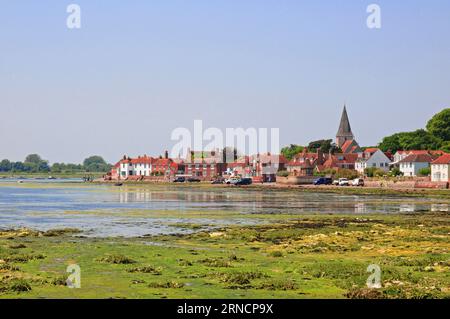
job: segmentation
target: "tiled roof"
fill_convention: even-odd
[[[349,153],[355,151],[358,147],[358,146],[355,140],[351,139],[353,140],[349,140],[345,141],[341,147],[341,150],[345,153]],[[355,145],[352,144],[356,143],[355,144]]]
[[[432,162],[432,164],[450,164],[450,154],[445,154],[441,156]]]
[[[286,163],[287,166],[294,167],[308,168],[312,168],[313,166],[309,160],[307,160],[303,162],[294,161],[290,161]]]
[[[399,163],[406,163],[415,162],[426,163],[430,163],[434,160],[433,159],[429,154],[411,154],[404,158],[403,160],[399,161]]]
[[[364,152],[369,153],[374,153],[380,149],[378,148],[368,148],[364,150]]]

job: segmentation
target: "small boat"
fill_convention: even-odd
[[[121,186],[124,184],[120,182],[118,182],[113,185],[115,186]]]
[[[53,180],[57,178],[56,177],[50,176],[48,178],[49,180]]]

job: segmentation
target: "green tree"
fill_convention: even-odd
[[[315,152],[320,148],[324,153],[328,153],[329,152],[334,153],[341,152],[340,148],[330,139],[327,140],[323,139],[321,140],[313,141],[309,143],[308,148],[308,150]]]
[[[422,176],[429,176],[431,173],[431,168],[429,167],[425,168],[421,168],[419,171],[419,175]]]
[[[441,140],[423,129],[421,129],[411,132],[405,132],[397,133],[387,137],[383,138],[382,142],[379,145],[379,147],[383,152],[390,151],[394,153],[399,150],[436,150],[440,148],[442,144]]]
[[[83,165],[86,171],[89,172],[106,172],[110,170],[111,169],[111,165],[107,164],[104,159],[100,156],[92,156],[87,158],[83,161]]]
[[[37,154],[30,154],[26,156],[24,163],[29,163],[38,165],[43,161],[41,157]]]
[[[404,175],[403,174],[398,167],[394,167],[390,170],[389,175],[389,176],[393,176],[395,177],[400,176]]]
[[[7,172],[11,171],[12,167],[12,163],[9,160],[5,159],[0,162],[0,172]]]
[[[365,175],[368,177],[379,177],[383,176],[387,174],[384,170],[377,168],[373,167],[369,167],[364,170]]]
[[[440,149],[445,152],[450,153],[450,141],[447,141],[443,142]]]
[[[48,162],[44,160],[37,154],[29,154],[25,159],[23,168],[25,172],[48,172],[50,169],[48,165]]]
[[[427,123],[426,127],[429,133],[438,138],[444,141],[450,141],[450,108],[446,108],[432,117]]]
[[[289,146],[287,146],[281,149],[281,153],[286,159],[291,160],[292,160],[294,156],[303,151],[304,147],[299,145],[292,144]]]

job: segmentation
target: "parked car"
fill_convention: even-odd
[[[352,183],[353,186],[364,186],[364,180],[361,178],[357,178],[353,180]]]
[[[332,180],[331,178],[321,177],[313,181],[313,184],[316,185],[330,185],[332,184]]]
[[[224,180],[222,179],[216,179],[212,181],[211,180],[211,184],[223,184],[224,182]]]
[[[339,184],[337,185],[342,186],[349,186],[350,184],[348,179],[346,178],[339,178]]]
[[[339,180],[334,180],[332,183],[333,185],[338,186],[339,186]]]
[[[228,179],[224,182],[227,184],[234,184],[240,180],[240,178],[238,177],[233,177]]]
[[[178,177],[174,179],[173,182],[176,183],[184,183],[186,181],[185,177]]]
[[[195,177],[190,177],[186,180],[189,182],[200,182],[200,179]]]
[[[234,185],[251,185],[252,183],[252,179],[250,178],[242,178],[238,180]]]

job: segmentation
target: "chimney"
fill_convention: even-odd
[[[317,161],[318,165],[322,165],[324,163],[323,152],[321,148],[318,148],[317,151]]]
[[[166,149],[165,154],[165,159],[168,159],[168,152]]]

